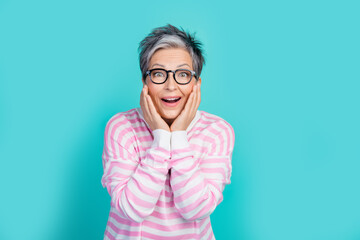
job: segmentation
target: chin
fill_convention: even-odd
[[[180,112],[178,111],[166,111],[162,116],[162,118],[168,120],[172,121],[174,120],[179,116]]]

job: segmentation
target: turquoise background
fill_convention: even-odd
[[[102,239],[110,207],[110,197],[101,184],[102,168],[101,157],[105,124],[115,113],[139,106],[139,96],[142,84],[138,61],[137,45],[153,28],[170,23],[195,33],[203,43],[207,61],[202,74],[202,101],[200,109],[223,117],[234,127],[236,138],[233,160],[232,183],[224,190],[224,200],[211,216],[216,239],[273,240],[360,240],[360,116],[359,112],[360,96],[360,50],[359,46],[360,6],[359,1],[161,1],[5,1],[0,3],[0,146],[1,158],[0,239]]]

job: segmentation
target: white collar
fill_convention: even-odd
[[[186,130],[188,132],[192,129],[196,122],[200,119],[200,115],[201,115],[199,110],[198,109],[195,116],[189,125]],[[151,129],[147,122],[145,121],[142,110],[139,106],[137,109],[136,107],[136,110],[139,114],[140,116],[144,121],[148,127],[150,129]]]

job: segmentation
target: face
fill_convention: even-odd
[[[192,78],[191,82],[185,85],[181,85],[177,84],[173,77],[173,73],[169,72],[167,81],[162,84],[154,84],[147,75],[146,82],[148,86],[149,94],[160,116],[169,124],[171,124],[181,112],[184,108],[188,98],[196,82],[196,77]],[[171,48],[167,49],[161,49],[156,51],[152,56],[149,63],[149,69],[158,68],[162,68],[166,70],[186,69],[193,70],[192,59],[187,50],[180,48]],[[168,99],[176,99],[180,99],[175,102]],[[197,81],[201,82],[201,78]]]

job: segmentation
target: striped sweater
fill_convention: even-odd
[[[106,123],[102,161],[104,172],[101,180],[102,186],[106,187],[111,197],[110,212],[103,239],[154,239],[158,240],[179,239],[215,239],[210,222],[210,215],[223,198],[222,193],[226,184],[230,184],[231,168],[231,158],[234,145],[234,132],[231,126],[223,119],[214,115],[199,110],[186,131],[180,131],[170,132],[160,129],[152,131],[144,119],[141,108],[138,108],[116,114]]]

